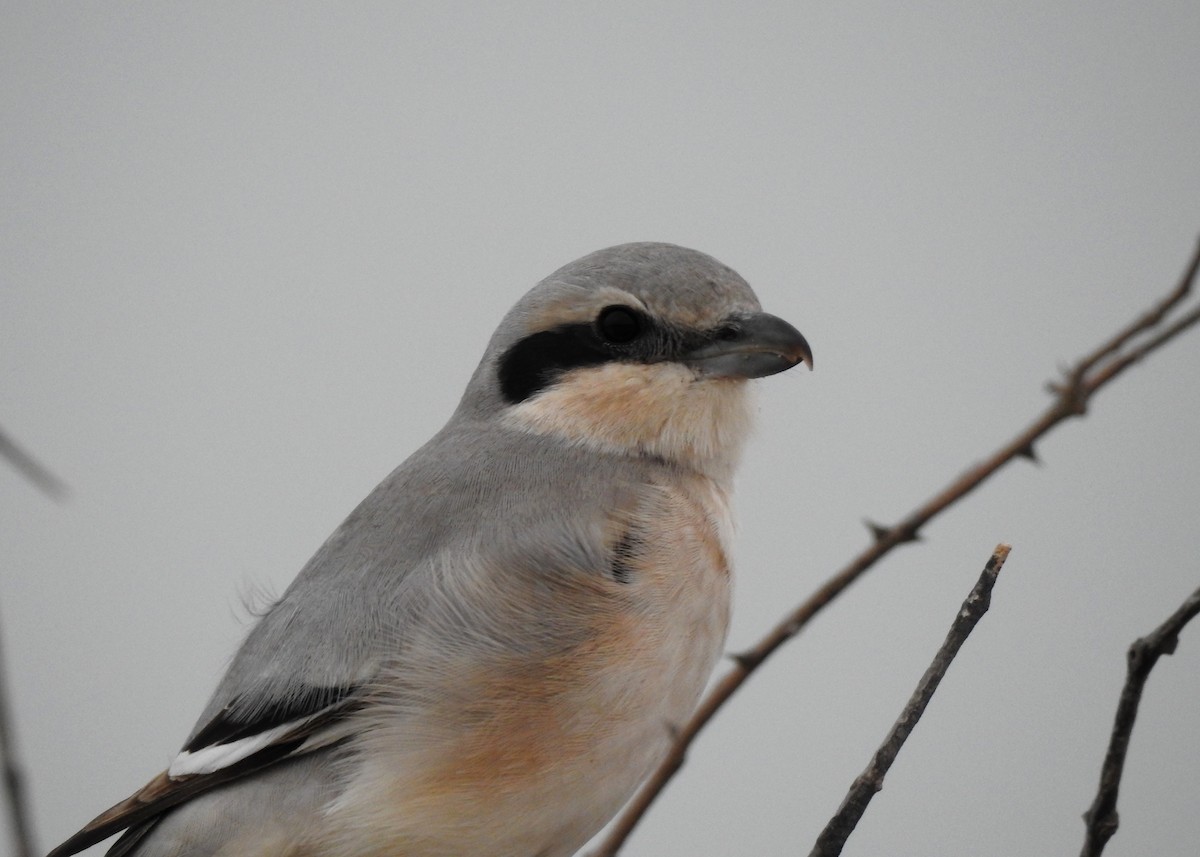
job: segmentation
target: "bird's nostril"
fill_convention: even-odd
[[[716,330],[716,339],[724,341],[731,341],[737,338],[739,334],[739,330],[734,324],[726,324]]]

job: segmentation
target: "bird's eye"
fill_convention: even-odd
[[[635,339],[642,333],[643,323],[639,315],[629,308],[617,305],[608,307],[602,310],[597,320],[597,327],[600,334],[608,343],[621,344],[630,342]]]

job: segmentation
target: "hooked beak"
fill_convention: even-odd
[[[722,378],[759,378],[782,372],[802,362],[811,370],[813,366],[812,351],[802,334],[793,326],[779,317],[762,312],[731,316],[717,332],[715,338],[690,352],[684,359],[684,363],[709,377]]]

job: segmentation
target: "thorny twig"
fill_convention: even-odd
[[[841,805],[819,836],[809,857],[837,857],[865,811],[874,794],[882,789],[884,779],[899,751],[916,725],[961,646],[990,606],[991,593],[999,573],[1011,549],[1008,544],[998,544],[987,562],[980,577],[959,610],[945,640],[922,677],[900,716],[864,771],[856,778]]]
[[[1135,641],[1127,651],[1127,677],[1119,699],[1110,741],[1102,768],[1097,795],[1084,817],[1086,832],[1081,857],[1099,857],[1108,841],[1118,828],[1119,820],[1116,806],[1123,767],[1145,682],[1160,656],[1174,653],[1178,640],[1178,635],[1186,624],[1200,612],[1200,588],[1181,605],[1177,611],[1150,634]]]
[[[751,648],[734,656],[732,668],[712,686],[662,762],[623,811],[591,857],[613,857],[683,763],[690,744],[715,714],[768,657],[799,632],[811,619],[885,555],[898,546],[918,539],[922,527],[952,504],[959,501],[1005,465],[1019,456],[1036,462],[1035,444],[1048,432],[1071,417],[1083,415],[1092,396],[1127,369],[1200,321],[1200,306],[1163,326],[1170,316],[1191,293],[1200,267],[1200,249],[1198,245],[1177,285],[1146,312],[1072,366],[1060,381],[1048,386],[1055,397],[1051,405],[1015,437],[891,527],[867,522],[874,542],[829,579],[807,599],[786,615]]]

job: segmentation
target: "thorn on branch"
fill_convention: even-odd
[[[1039,466],[1043,463],[1036,451],[1033,442],[1020,447],[1016,451],[1017,455],[1028,460],[1035,465]]]
[[[732,653],[729,655],[730,659],[740,666],[744,672],[751,672],[763,658],[759,655],[751,650],[746,652]]]
[[[1078,368],[1065,372],[1063,382],[1047,382],[1046,389],[1057,398],[1057,406],[1065,416],[1081,416],[1087,413],[1087,401],[1090,391],[1085,383],[1085,379]]]
[[[864,519],[863,522],[871,534],[875,542],[883,542],[890,534],[891,528],[877,523],[869,519]]]
[[[875,543],[879,544],[892,540],[894,545],[898,545],[923,540],[916,525],[910,523],[889,527],[868,519],[863,519],[863,523],[868,529]]]

